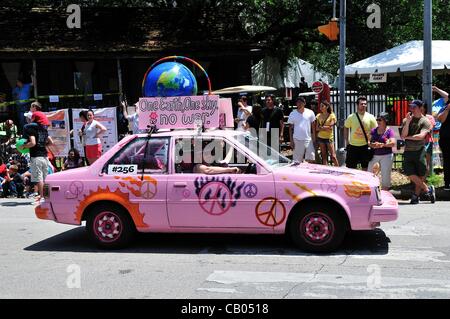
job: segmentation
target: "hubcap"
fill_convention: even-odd
[[[322,213],[311,213],[304,217],[300,225],[302,234],[304,234],[306,240],[314,244],[318,244],[322,245],[327,243],[331,239],[334,232],[334,225],[331,219],[326,215]]]
[[[94,230],[95,234],[100,241],[107,242],[113,242],[119,238],[122,232],[122,222],[120,218],[115,214],[111,212],[102,212],[95,217],[94,224]]]

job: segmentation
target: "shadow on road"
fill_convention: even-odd
[[[86,238],[84,227],[79,227],[44,240],[25,248],[26,251],[96,252],[109,253],[153,253],[176,254],[212,254],[245,255],[272,255],[303,256],[316,255],[299,251],[286,236],[275,235],[207,234],[139,234],[129,248],[118,250],[105,250],[99,249]],[[388,253],[390,240],[382,230],[377,230],[352,232],[348,234],[341,248],[337,252],[322,255],[384,255]]]
[[[21,201],[19,202],[2,202],[1,201],[0,206],[4,207],[8,207],[25,206],[29,206],[34,204],[34,202],[32,201]]]

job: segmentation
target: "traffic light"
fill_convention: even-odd
[[[318,31],[326,36],[327,36],[328,39],[333,41],[338,39],[339,29],[337,22],[337,20],[331,20],[328,24],[324,25],[318,27]]]

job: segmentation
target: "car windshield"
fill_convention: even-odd
[[[273,168],[283,167],[294,163],[289,159],[271,147],[261,141],[257,138],[249,134],[247,135],[235,135],[234,137],[238,142],[242,144],[247,148],[254,153],[266,163]]]

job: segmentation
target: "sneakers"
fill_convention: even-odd
[[[435,187],[432,185],[428,187],[429,191],[428,190],[428,195],[431,202],[431,203],[435,203],[436,198],[435,191]]]
[[[412,195],[411,199],[410,204],[419,204],[419,198],[416,194],[412,194]]]

